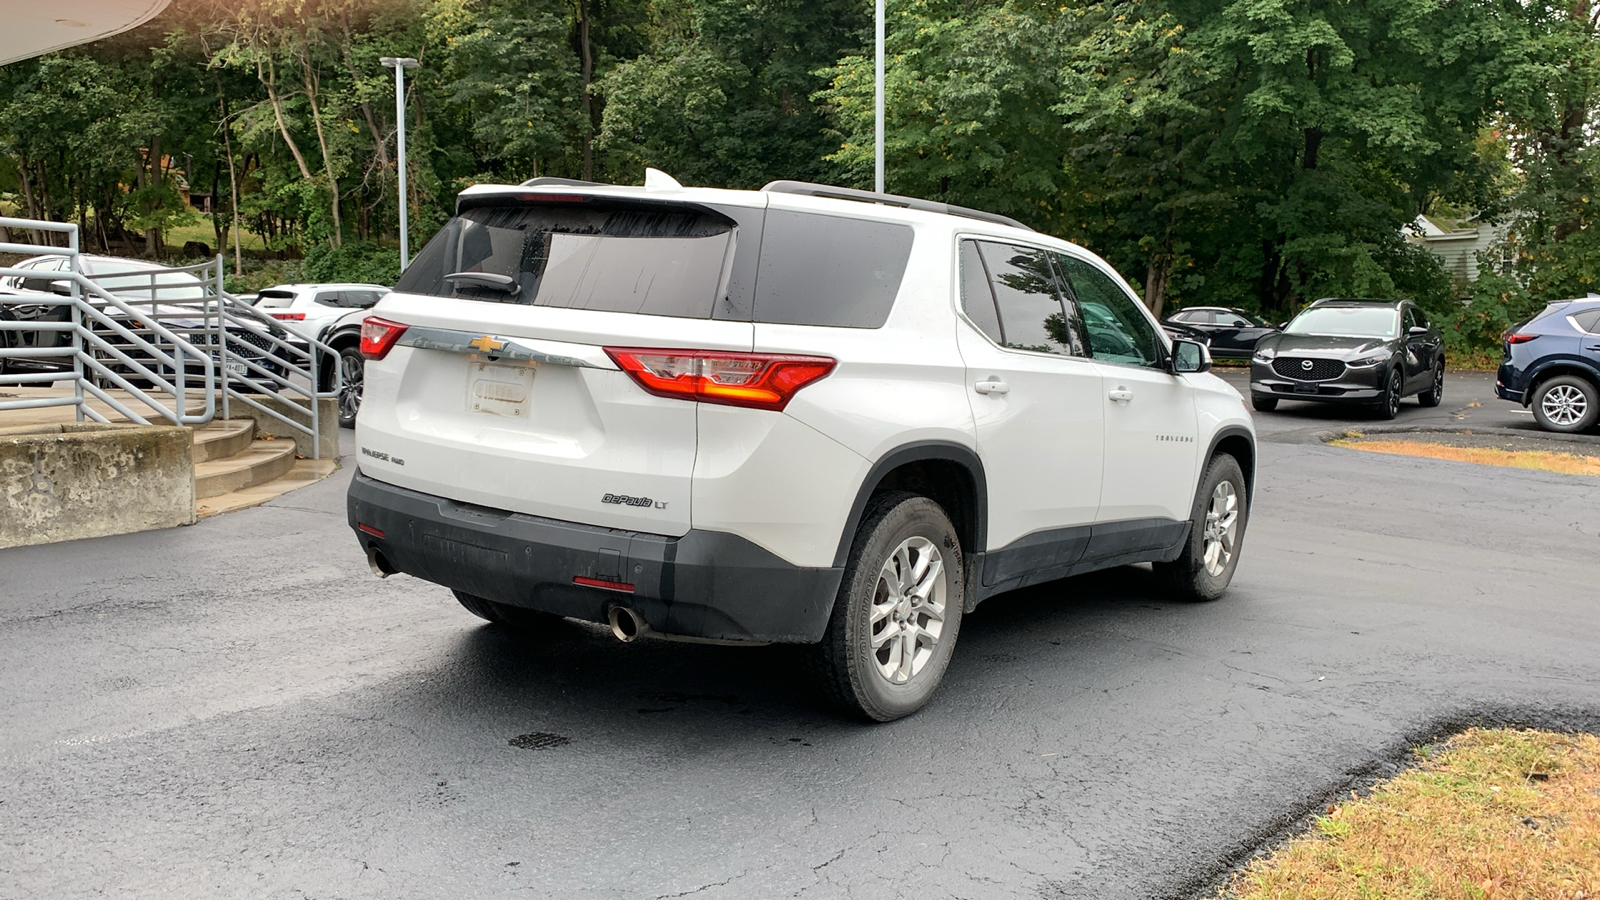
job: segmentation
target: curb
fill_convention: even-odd
[[[1336,431],[1319,431],[1312,434],[1312,438],[1322,443],[1349,438],[1352,431],[1362,435],[1402,434],[1470,434],[1515,437],[1594,445],[1600,445],[1600,437],[1580,434],[1565,434],[1540,430],[1531,432],[1525,430],[1491,426],[1473,427],[1430,426],[1424,425],[1376,425],[1366,427],[1352,426]]]

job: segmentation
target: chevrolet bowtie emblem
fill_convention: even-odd
[[[489,335],[483,335],[468,343],[470,347],[486,352],[491,353],[505,347],[508,343],[500,341]]]

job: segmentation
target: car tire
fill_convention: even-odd
[[[926,703],[942,681],[957,639],[965,601],[965,559],[955,530],[943,508],[928,498],[904,492],[884,492],[871,499],[854,538],[840,588],[822,641],[810,650],[812,668],[822,690],[842,711],[882,723],[914,713]]]
[[[1580,433],[1593,427],[1600,416],[1600,392],[1594,383],[1575,375],[1557,375],[1542,382],[1535,388],[1530,405],[1536,421],[1542,429],[1559,433]]]
[[[561,618],[552,614],[498,603],[458,590],[452,590],[453,595],[466,610],[492,624],[523,631],[544,631],[561,622]]]
[[[1442,401],[1444,385],[1445,366],[1442,360],[1435,368],[1429,388],[1423,391],[1417,395],[1419,404],[1424,407],[1437,407]]]
[[[354,428],[361,401],[364,382],[364,358],[361,353],[358,346],[345,346],[339,350],[338,363],[340,375],[342,379],[338,399],[338,413],[340,426],[344,428]]]
[[[1274,411],[1278,406],[1279,402],[1279,398],[1266,396],[1258,394],[1251,394],[1251,401],[1252,407],[1257,411],[1267,412]]]
[[[1216,600],[1227,590],[1237,566],[1248,521],[1248,487],[1239,463],[1232,455],[1218,454],[1208,465],[1194,500],[1188,537],[1178,558],[1170,562],[1154,564],[1153,571],[1168,592],[1179,598],[1194,601]]]
[[[1390,371],[1384,391],[1376,403],[1375,408],[1378,418],[1386,420],[1393,420],[1398,416],[1401,400],[1404,395],[1404,385],[1403,378],[1400,368],[1395,368]]]

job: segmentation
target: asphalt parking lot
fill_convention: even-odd
[[[1043,585],[991,599],[966,621],[946,684],[928,708],[910,719],[875,727],[839,721],[814,703],[787,648],[743,649],[646,642],[626,646],[575,625],[561,640],[530,642],[481,625],[438,588],[406,578],[373,579],[343,521],[344,472],[267,505],[175,530],[0,552],[0,897],[80,896],[749,898],[754,897],[1188,897],[1255,842],[1439,730],[1477,720],[1596,727],[1600,710],[1600,607],[1594,589],[1600,540],[1600,479],[1360,453],[1321,445],[1314,433],[1373,421],[1360,411],[1289,403],[1256,419],[1263,438],[1256,505],[1232,592],[1216,604],[1168,603],[1137,567]],[[1452,375],[1442,407],[1424,411],[1408,400],[1396,425],[1532,429],[1531,418],[1493,396],[1493,374]]]

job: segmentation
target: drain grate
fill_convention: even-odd
[[[535,732],[520,735],[509,740],[509,744],[520,749],[540,750],[563,746],[570,743],[570,738],[559,734],[540,732]]]

